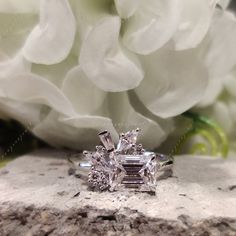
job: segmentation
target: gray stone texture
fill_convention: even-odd
[[[166,180],[159,181],[157,187],[155,196],[147,193],[129,192],[93,192],[89,191],[85,182],[72,175],[68,175],[68,164],[66,158],[69,154],[64,151],[42,150],[18,158],[0,170],[0,235],[105,235],[217,235],[236,235],[236,157],[225,160],[218,158],[194,156],[179,156],[175,157],[174,173],[173,177]]]

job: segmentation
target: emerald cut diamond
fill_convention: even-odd
[[[155,153],[145,152],[141,155],[117,155],[115,159],[116,164],[112,174],[111,183],[111,190],[118,190],[126,188],[138,190],[143,191],[155,191],[156,183],[156,176],[158,164],[156,160],[156,157]]]

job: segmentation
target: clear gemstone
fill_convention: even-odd
[[[99,137],[100,139],[107,151],[113,151],[115,148],[111,135],[108,131],[104,131],[100,133],[99,132]]]
[[[126,133],[125,136],[127,138],[128,142],[133,143],[131,144],[136,144],[138,135],[139,133],[139,129],[135,129],[137,130],[132,130]]]
[[[117,155],[114,161],[114,168],[112,174],[110,186],[111,186],[111,190],[119,190],[125,188],[134,189],[142,191],[155,191],[156,178],[157,168],[157,162],[155,153],[150,152],[146,152],[142,155]]]
[[[118,143],[117,146],[117,147],[116,151],[119,152],[126,152],[129,148],[130,150],[130,145],[131,147],[130,143],[126,140],[127,139],[121,138]]]
[[[118,143],[116,151],[117,151],[123,154],[126,154],[126,152],[131,150],[133,146],[134,147],[136,148],[136,146],[137,138],[139,133],[139,129],[135,129],[137,130],[132,130],[127,132],[127,133],[121,135],[120,139]]]

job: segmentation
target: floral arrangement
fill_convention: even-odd
[[[92,147],[97,141],[96,133],[107,128],[118,141],[118,132],[138,127],[142,128],[143,138],[142,143],[148,148],[154,149],[171,135],[176,134],[178,129],[184,129],[184,126],[178,126],[178,117],[187,111],[192,111],[210,116],[218,121],[233,141],[233,129],[236,122],[236,54],[235,46],[236,30],[236,16],[226,8],[230,2],[225,0],[41,0],[1,0],[0,5],[0,119],[16,119],[39,138],[54,146],[84,149]]]

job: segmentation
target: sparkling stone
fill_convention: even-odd
[[[130,149],[131,145],[130,144],[126,139],[122,138],[120,138],[119,142],[118,142],[116,151],[121,153],[125,152]]]
[[[126,152],[132,149],[132,147],[136,147],[137,138],[140,130],[138,129],[134,130],[132,130],[127,132],[127,133],[121,135],[119,142],[118,142],[116,151],[117,151],[123,154],[127,154]]]
[[[155,191],[156,177],[157,170],[158,166],[155,153],[150,152],[146,152],[141,155],[118,155],[115,159],[114,167],[113,172],[110,180],[111,190],[120,190],[126,188],[143,191]]]
[[[140,130],[138,129],[134,130],[132,130],[127,132],[125,135],[125,136],[129,143],[136,144],[138,135]]]
[[[99,137],[100,139],[107,151],[109,151],[109,152],[114,150],[115,148],[111,135],[108,131],[104,131],[100,133],[99,132]]]

